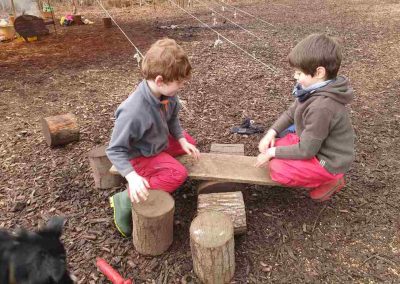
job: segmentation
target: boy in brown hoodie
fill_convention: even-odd
[[[288,56],[289,63],[295,70],[294,78],[298,81],[293,91],[295,102],[278,119],[271,127],[259,143],[260,154],[257,159],[256,167],[268,165],[271,177],[276,182],[289,186],[310,188],[310,196],[313,200],[320,201],[329,200],[333,194],[341,190],[344,186],[344,175],[349,169],[354,158],[354,134],[351,122],[345,105],[351,102],[353,98],[353,91],[345,77],[337,75],[341,62],[342,55],[339,44],[332,38],[322,34],[312,34],[297,44]],[[295,127],[295,133],[290,133],[279,139],[274,139],[293,123]]]

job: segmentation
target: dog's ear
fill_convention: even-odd
[[[64,224],[65,218],[59,216],[55,216],[50,219],[46,226],[41,232],[49,233],[53,234],[59,238],[61,237],[62,232]]]

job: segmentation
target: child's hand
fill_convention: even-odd
[[[259,168],[261,167],[265,167],[270,159],[273,157],[269,155],[267,150],[267,153],[264,154],[262,153],[257,156],[257,161],[255,165],[255,167]]]
[[[127,179],[128,183],[128,191],[131,202],[135,202],[139,203],[141,198],[143,201],[147,200],[148,194],[149,196],[148,188],[150,187],[146,179],[139,175],[135,172],[130,172],[125,178]]]
[[[274,129],[270,129],[267,133],[261,140],[258,147],[261,154],[262,153],[266,153],[267,149],[274,146],[275,144],[275,138],[277,134],[277,133]]]
[[[189,155],[193,157],[197,160],[200,158],[200,151],[192,144],[187,141],[186,138],[182,138],[178,140],[183,150]]]

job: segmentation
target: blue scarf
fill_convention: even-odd
[[[316,90],[325,86],[334,80],[327,80],[322,82],[316,83],[306,88],[303,88],[300,83],[296,83],[292,92],[292,95],[296,97],[299,101],[299,102],[303,102],[307,100]]]

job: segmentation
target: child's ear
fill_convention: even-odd
[[[318,67],[317,68],[315,74],[313,77],[315,77],[319,79],[326,79],[326,71],[325,67],[320,66]]]
[[[54,234],[59,238],[61,236],[64,224],[65,218],[57,216],[56,217],[52,217],[49,221],[46,226],[42,231],[47,232]]]
[[[164,83],[163,81],[163,77],[160,75],[159,75],[154,79],[156,80],[154,80],[157,86],[159,87],[162,86],[160,85]]]

